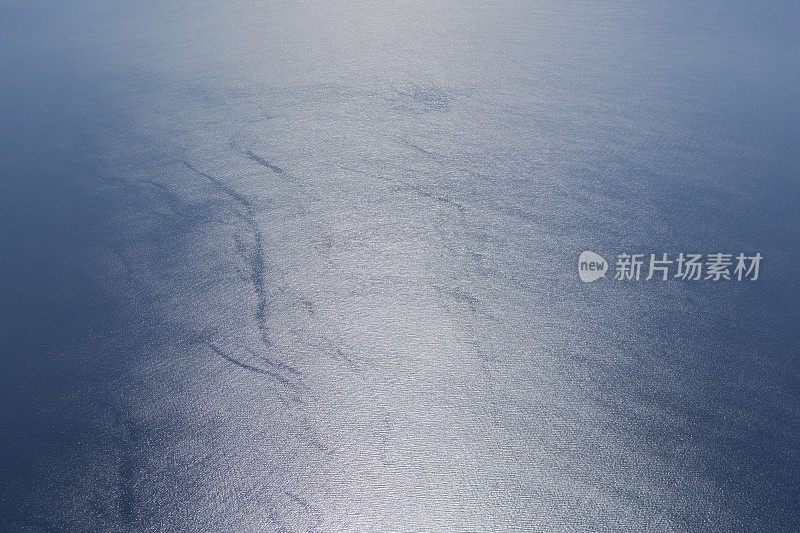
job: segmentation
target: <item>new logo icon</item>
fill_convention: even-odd
[[[587,283],[592,282],[604,276],[608,268],[608,264],[602,256],[591,251],[585,251],[580,254],[578,261],[578,273],[581,280]]]

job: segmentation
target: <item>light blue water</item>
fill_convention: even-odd
[[[0,395],[0,525],[10,531],[789,531],[800,530],[800,376],[796,264],[799,258],[798,9],[788,3],[558,4],[453,2],[261,3],[80,1],[69,4],[6,2],[0,9],[0,266]],[[574,263],[583,249],[602,253],[759,252],[766,258],[756,282],[579,282]]]

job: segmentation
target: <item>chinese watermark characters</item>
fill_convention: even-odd
[[[643,254],[639,253],[618,253],[614,266],[613,279],[619,281],[666,281],[670,280],[693,281],[718,281],[722,280],[745,281],[756,281],[759,276],[760,267],[763,257],[759,252],[749,256],[741,252],[737,255],[725,253],[695,254],[682,252],[678,254],[658,253]],[[588,283],[605,276],[610,264],[600,255],[590,251],[586,251],[580,254],[578,262],[578,272],[581,280]]]

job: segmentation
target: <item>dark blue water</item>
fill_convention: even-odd
[[[408,2],[306,3],[84,2],[6,2],[0,9],[0,526],[15,531],[800,531],[800,347],[797,263],[800,259],[798,9],[788,3],[677,2],[673,5]],[[574,264],[583,249],[603,253],[761,253],[764,257],[758,281],[580,282]]]

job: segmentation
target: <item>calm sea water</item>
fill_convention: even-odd
[[[3,2],[0,18],[0,527],[10,531],[800,531],[800,344],[797,266],[800,256],[800,127],[800,11],[788,2],[579,3],[483,2],[87,2]],[[583,249],[602,253],[759,252],[765,257],[757,282],[579,282],[575,266]]]

